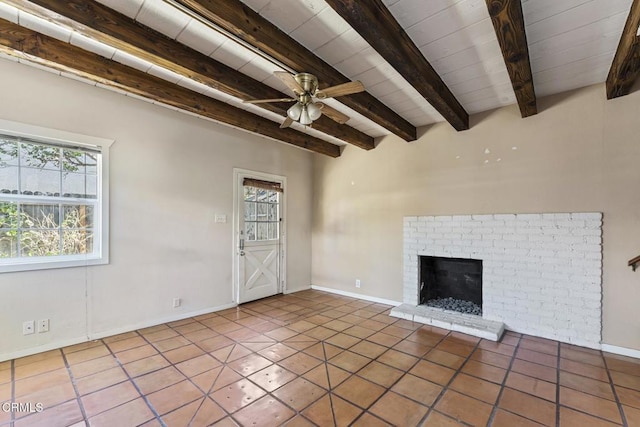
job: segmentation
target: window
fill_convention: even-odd
[[[275,190],[257,187],[245,184],[244,188],[245,218],[245,235],[247,241],[258,241],[275,240],[279,239],[280,214],[279,210],[280,192]]]
[[[53,141],[46,134],[61,132],[32,128],[43,131],[40,137],[0,128],[0,272],[75,266],[106,263],[107,226],[105,215],[104,178],[104,146],[57,139]]]

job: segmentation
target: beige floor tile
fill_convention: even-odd
[[[483,426],[487,424],[493,408],[492,406],[480,401],[448,389],[436,405],[435,409],[455,419],[458,419],[472,425],[479,426]]]
[[[388,392],[369,409],[371,413],[378,416],[393,425],[398,426],[410,426],[419,425],[420,420],[426,415],[428,408],[393,392]]]
[[[289,406],[298,411],[302,410],[321,397],[326,394],[326,390],[307,380],[301,377],[289,382],[272,393],[272,394]]]

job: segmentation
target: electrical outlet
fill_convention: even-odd
[[[23,322],[23,335],[27,335],[32,334],[35,332],[35,322],[32,320],[28,321]]]
[[[361,283],[360,279],[356,279],[355,284],[356,288],[360,288],[361,287]]]
[[[44,333],[49,331],[50,321],[49,319],[42,319],[38,321],[38,333]]]
[[[227,216],[224,214],[215,214],[215,222],[218,223],[226,223],[227,221]]]
[[[177,308],[181,306],[181,299],[179,298],[174,298],[173,301],[173,308]]]

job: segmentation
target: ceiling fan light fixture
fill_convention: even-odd
[[[295,103],[295,104],[290,107],[287,111],[287,113],[288,117],[295,121],[298,121],[301,117],[302,112],[303,110],[303,106],[298,102]]]
[[[313,121],[309,114],[308,107],[303,105],[302,110],[299,119],[300,124],[307,126],[308,125],[312,124]]]
[[[311,102],[306,107],[307,112],[309,117],[312,121],[319,119],[322,114],[322,104],[315,103]]]

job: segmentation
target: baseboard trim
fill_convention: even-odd
[[[602,344],[602,351],[611,353],[640,359],[640,350],[633,349],[617,346],[606,344]]]
[[[52,342],[44,345],[2,354],[0,354],[0,362],[28,356],[44,352],[99,339],[162,324],[211,313],[231,308],[236,307],[237,303],[229,303],[223,305],[176,315],[123,327],[105,331],[92,333],[86,336]]]
[[[397,306],[403,304],[397,301],[361,294],[344,291],[336,289],[323,287],[314,285],[311,285],[311,289],[316,290],[332,293],[340,295],[364,300],[388,305]]]
[[[154,326],[198,316],[236,307],[238,303],[228,303],[216,307],[199,310],[186,313],[181,313],[176,315],[150,321],[140,323],[133,325],[100,332],[95,332],[89,335],[90,340],[95,340],[107,337],[129,332]]]
[[[41,353],[77,344],[83,343],[88,341],[87,336],[82,336],[84,337],[79,337],[55,342],[42,345],[12,352],[0,354],[0,362],[2,362],[18,358],[29,356],[35,354]]]

